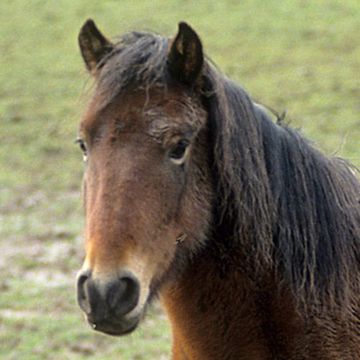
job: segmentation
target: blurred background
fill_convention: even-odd
[[[74,286],[76,273],[83,260],[81,229],[83,224],[80,188],[83,169],[82,156],[74,142],[81,113],[85,106],[91,81],[84,68],[77,45],[77,34],[84,21],[90,17],[96,20],[99,27],[110,37],[132,30],[150,30],[170,36],[176,33],[178,21],[184,20],[190,23],[201,36],[206,52],[222,71],[245,87],[255,99],[281,112],[286,110],[291,123],[327,153],[346,157],[356,165],[360,166],[360,3],[356,0],[266,0],[219,1],[163,0],[103,0],[14,0],[0,2],[0,359],[168,359],[172,339],[166,319],[156,304],[142,325],[133,335],[122,338],[112,338],[93,332],[86,324],[76,304]]]

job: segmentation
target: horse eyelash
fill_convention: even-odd
[[[85,143],[85,141],[80,138],[77,138],[75,141],[75,143],[79,145],[80,148],[85,154],[87,150]]]

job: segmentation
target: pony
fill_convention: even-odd
[[[238,85],[221,73],[204,55],[202,43],[196,32],[186,23],[180,23],[177,34],[171,39],[152,33],[130,32],[112,42],[102,34],[90,18],[79,32],[79,46],[87,69],[95,81],[93,94],[81,120],[78,140],[86,162],[83,186],[85,219],[85,260],[77,278],[77,302],[94,330],[113,335],[124,335],[133,331],[144,317],[149,304],[156,298],[160,300],[171,323],[173,360],[255,360],[360,359],[360,185],[355,168],[340,158],[324,155],[279,117],[277,122],[265,107],[258,104]]]

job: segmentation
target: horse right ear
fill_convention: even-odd
[[[89,72],[95,75],[98,68],[99,63],[104,57],[107,54],[113,50],[114,46],[99,30],[92,19],[88,19],[84,24],[81,29],[78,38],[79,45],[83,59],[87,68]]]

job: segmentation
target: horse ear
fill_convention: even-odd
[[[197,79],[201,71],[203,65],[204,59],[201,41],[196,33],[189,25],[184,22],[180,22],[178,32],[172,43],[168,56],[168,68],[172,76],[179,81],[188,85],[193,84]]]
[[[84,24],[81,29],[78,38],[79,45],[83,59],[88,70],[90,72],[95,75],[99,63],[104,57],[104,56],[113,50],[114,46],[99,30],[92,19],[88,19]]]

